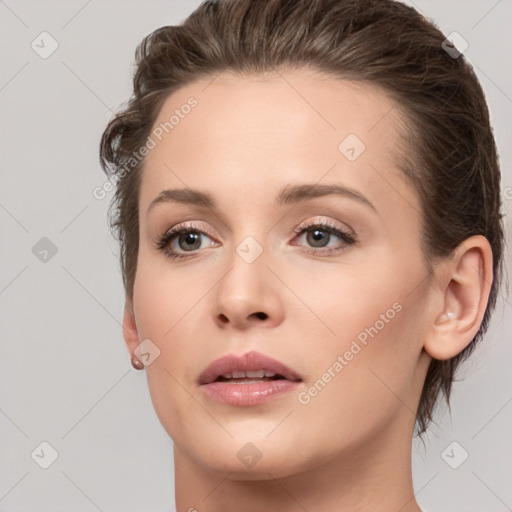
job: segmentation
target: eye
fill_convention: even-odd
[[[293,231],[301,237],[305,235],[305,239],[310,246],[308,249],[318,249],[327,248],[327,250],[319,251],[307,251],[314,254],[323,253],[330,254],[334,252],[340,252],[344,250],[349,246],[358,243],[354,235],[327,221],[322,221],[299,226]],[[334,247],[327,246],[331,241],[333,236],[343,241],[342,244]]]
[[[327,221],[323,221],[307,224],[303,224],[294,230],[299,239],[304,235],[309,246],[307,253],[320,254],[325,254],[338,253],[347,249],[348,246],[356,244],[357,240],[354,235]],[[157,249],[169,258],[173,260],[192,257],[194,252],[204,248],[202,241],[203,237],[210,237],[207,233],[192,223],[184,226],[173,227],[162,235],[154,242]],[[341,240],[342,244],[331,248],[328,244],[331,242],[333,236]],[[213,242],[205,246],[210,247],[217,244],[217,242]]]
[[[156,247],[168,257],[174,259],[186,258],[190,256],[186,252],[196,251],[202,248],[202,236],[207,236],[209,235],[192,223],[187,224],[189,225],[183,226],[173,227],[158,238],[155,242]],[[178,246],[178,249],[183,251],[186,253],[184,254],[180,252],[173,245]]]

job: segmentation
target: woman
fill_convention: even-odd
[[[133,97],[107,127],[101,141],[102,168],[117,181],[112,226],[121,243],[121,260],[126,296],[123,333],[135,369],[145,368],[155,412],[174,443],[176,506],[178,511],[418,511],[411,478],[411,438],[425,432],[440,394],[449,399],[454,372],[483,336],[496,301],[502,266],[503,233],[500,197],[500,173],[484,94],[470,66],[443,34],[410,7],[388,0],[226,0],[205,2],[179,26],[163,27],[150,34],[138,47]]]

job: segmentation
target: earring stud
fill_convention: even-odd
[[[131,363],[132,367],[136,370],[140,370],[144,369],[144,364],[133,354],[132,353],[131,359]]]

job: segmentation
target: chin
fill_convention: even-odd
[[[223,431],[217,436],[213,437],[207,433],[197,432],[193,434],[194,439],[176,439],[175,444],[201,467],[207,470],[220,473],[225,477],[228,473],[230,479],[260,481],[286,477],[310,469],[315,456],[306,456],[303,446],[300,452],[292,435],[288,435],[284,432],[274,438],[264,439],[268,434],[268,428],[265,435],[258,436],[253,433],[243,435],[231,437]]]
[[[203,464],[212,470],[227,475],[228,473],[231,480],[244,481],[265,481],[277,478],[285,478],[309,469],[310,465],[300,464],[297,460],[297,464],[284,454],[272,454],[262,458],[258,461],[252,467],[248,467],[237,458],[233,458],[232,451],[224,458],[216,457],[212,460],[204,460]]]

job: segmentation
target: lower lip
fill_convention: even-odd
[[[237,406],[253,406],[262,404],[270,401],[279,396],[297,389],[300,383],[284,379],[245,383],[233,383],[221,381],[214,382],[202,386],[206,394],[213,400],[219,402]]]

